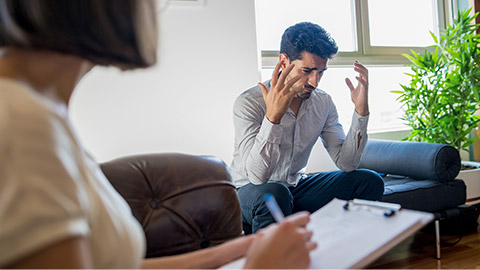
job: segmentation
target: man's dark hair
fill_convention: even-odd
[[[301,22],[287,28],[282,36],[280,49],[280,53],[284,53],[289,57],[290,61],[301,59],[301,53],[305,51],[313,54],[325,59],[331,59],[338,51],[338,47],[335,41],[325,29],[318,25],[308,22]]]

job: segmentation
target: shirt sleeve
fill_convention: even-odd
[[[90,232],[86,216],[86,211],[88,200],[88,195],[83,187],[82,176],[77,166],[76,157],[77,148],[71,139],[70,130],[64,121],[55,118],[55,114],[47,115],[42,111],[28,110],[22,110],[18,113],[6,110],[0,102],[0,171],[0,267],[2,268],[57,242],[75,236],[86,236]]]
[[[240,95],[236,101],[234,107],[234,120],[235,136],[237,143],[238,151],[245,168],[249,181],[254,184],[262,184],[267,182],[280,156],[280,150],[279,146],[282,138],[283,128],[281,125],[271,123],[265,116],[265,108],[253,100]]]
[[[321,134],[321,138],[326,149],[334,162],[339,169],[346,172],[356,170],[359,165],[361,157],[367,141],[367,125],[369,116],[362,116],[355,112],[354,112],[350,128],[346,136],[345,135],[342,125],[338,122],[338,114],[335,106],[330,98],[330,105],[326,124]]]

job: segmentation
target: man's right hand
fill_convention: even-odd
[[[293,99],[297,93],[291,87],[300,79],[300,75],[290,79],[286,82],[287,77],[294,67],[294,64],[288,65],[286,69],[278,76],[279,71],[283,61],[279,61],[275,67],[272,75],[271,86],[269,91],[262,83],[258,83],[262,91],[263,95],[266,105],[266,116],[268,120],[274,124],[280,124],[281,119],[288,109]]]

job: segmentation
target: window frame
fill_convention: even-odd
[[[334,67],[351,66],[352,62],[357,60],[366,65],[385,66],[402,66],[410,63],[401,53],[408,53],[412,50],[419,52],[423,51],[425,47],[412,47],[370,46],[370,34],[368,18],[368,0],[350,0],[353,6],[352,15],[354,18],[356,33],[355,32],[357,50],[353,52],[339,52],[334,58],[329,61],[329,66]],[[435,3],[437,23],[436,24],[439,29],[445,28],[446,25],[452,21],[452,10],[456,10],[456,0],[431,0]],[[265,50],[261,50],[261,58],[262,68],[271,68],[275,66],[278,61],[279,51]]]

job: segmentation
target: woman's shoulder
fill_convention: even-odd
[[[85,190],[85,184],[78,180],[80,173],[75,163],[78,159],[76,143],[70,133],[67,123],[62,119],[61,110],[57,111],[55,104],[43,99],[19,82],[0,79],[0,194],[6,207],[0,213],[0,220],[4,220],[0,230],[0,238],[9,239],[17,243],[25,243],[9,247],[7,252],[0,260],[0,266],[22,257],[31,252],[53,243],[60,238],[64,238],[74,235],[86,235],[89,230],[86,217],[88,202],[88,196]],[[0,245],[0,251],[13,243],[8,241]]]
[[[54,97],[48,97],[48,95],[42,95],[27,85],[19,81],[11,79],[0,78],[0,107],[3,113],[9,113],[9,115],[17,117],[35,117],[46,116],[52,114],[57,114],[62,110],[67,108],[57,101],[56,102]]]
[[[66,119],[66,108],[47,98],[42,97],[32,90],[18,82],[0,79],[0,164],[10,167],[4,167],[5,171],[14,172],[21,174],[30,173],[38,176],[68,174],[73,173],[68,171],[77,160],[78,152],[80,148]]]
[[[59,131],[63,131],[68,133],[68,124],[66,124],[67,115],[66,117],[67,109],[59,102],[55,102],[55,100],[41,95],[20,82],[2,78],[0,81],[0,128],[1,140],[10,139],[14,139],[21,135],[35,135],[37,140],[48,139],[50,135]],[[28,139],[35,139],[33,137]],[[22,142],[27,143],[27,141]]]

